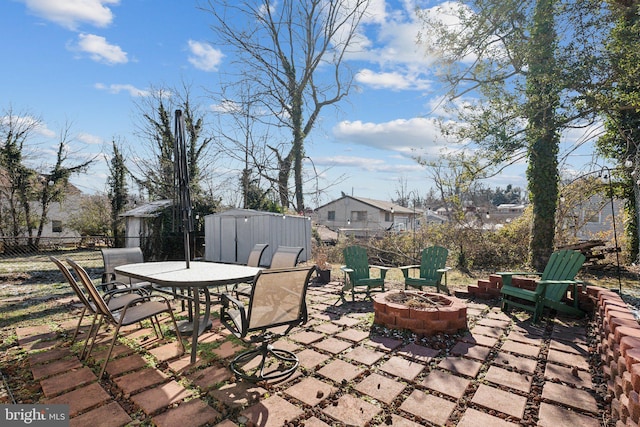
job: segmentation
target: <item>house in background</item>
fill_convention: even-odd
[[[425,220],[423,209],[408,208],[401,206],[396,203],[372,199],[344,195],[316,209],[317,223],[346,235],[358,237],[368,237],[378,235],[388,231],[409,231],[419,228]]]

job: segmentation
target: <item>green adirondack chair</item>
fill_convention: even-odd
[[[502,299],[502,310],[506,312],[511,306],[534,312],[532,322],[536,323],[541,318],[545,306],[560,312],[581,317],[585,313],[578,308],[577,287],[581,282],[574,279],[585,261],[585,257],[581,252],[572,250],[560,250],[553,253],[542,273],[519,272],[497,272],[502,276],[503,284],[501,291]],[[512,279],[513,275],[540,275],[535,291],[523,289],[512,286]],[[574,297],[573,306],[569,305],[563,301],[569,286],[573,286],[573,293]]]
[[[365,293],[370,298],[370,293],[372,289],[379,288],[384,291],[384,283],[386,274],[389,269],[388,267],[373,265],[369,264],[367,252],[365,248],[358,246],[352,246],[344,248],[343,252],[345,263],[341,268],[345,275],[345,284],[342,289],[340,297],[344,298],[344,292],[350,290],[352,294],[352,301],[355,301],[355,293]],[[379,277],[371,277],[370,272],[372,268],[379,270]],[[360,291],[355,291],[359,287],[363,287],[367,289]]]
[[[450,268],[446,267],[446,263],[448,255],[448,250],[440,246],[432,246],[427,248],[423,249],[421,256],[421,261],[420,265],[412,265],[399,267],[403,273],[405,282],[405,291],[409,286],[420,289],[426,286],[436,287],[437,293],[443,288],[448,295],[450,293],[447,286],[447,272]],[[414,269],[419,269],[419,273],[418,277],[410,277],[410,271]],[[442,285],[442,279],[444,275],[444,285]]]

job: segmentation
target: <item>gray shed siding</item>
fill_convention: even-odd
[[[274,252],[278,246],[300,246],[304,248],[298,261],[303,262],[311,259],[311,222],[307,217],[285,216],[264,212],[248,211],[236,209],[222,213],[205,216],[205,261],[236,263],[245,264],[254,245],[258,243],[265,243],[269,245],[263,255],[262,264],[268,265]]]

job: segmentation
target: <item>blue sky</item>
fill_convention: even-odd
[[[176,87],[187,81],[200,103],[213,112],[215,107],[205,94],[219,87],[219,73],[232,59],[224,47],[213,45],[212,16],[196,8],[196,1],[184,0],[7,0],[0,7],[0,36],[4,42],[0,48],[4,63],[0,70],[0,109],[12,108],[14,114],[40,117],[44,125],[38,132],[36,164],[41,166],[53,160],[59,133],[68,125],[72,133],[68,149],[70,161],[99,156],[89,173],[71,180],[83,191],[89,193],[105,191],[105,180],[108,173],[104,153],[109,153],[112,139],[123,141],[134,148],[139,141],[135,134],[136,104],[154,87]],[[431,60],[415,42],[421,26],[414,13],[417,0],[392,1],[372,0],[366,25],[366,43],[359,53],[350,58],[349,65],[356,74],[358,88],[338,110],[326,107],[318,124],[307,140],[307,154],[322,173],[323,184],[343,176],[343,180],[316,201],[309,197],[306,204],[314,207],[340,195],[341,191],[358,196],[387,200],[395,196],[403,181],[407,190],[423,195],[432,185],[426,170],[412,158],[418,153],[436,156],[444,146],[433,120],[442,93],[431,71]],[[519,165],[486,182],[490,187],[512,185],[525,187],[524,166]],[[587,146],[575,152],[568,166],[578,169],[583,162],[590,160],[591,147]],[[581,135],[566,135],[565,149],[579,139]],[[434,7],[440,1],[419,1],[421,7]],[[227,187],[223,194],[233,194],[235,190]]]

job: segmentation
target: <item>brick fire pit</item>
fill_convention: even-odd
[[[375,317],[374,323],[393,329],[407,329],[421,336],[428,336],[440,333],[453,333],[467,329],[467,309],[466,304],[457,298],[440,294],[417,291],[399,291],[395,290],[375,295],[373,301]],[[407,299],[407,303],[399,302]]]

